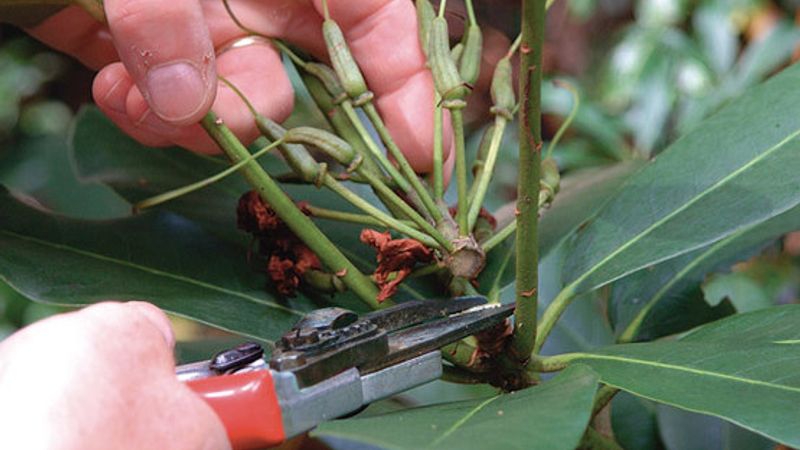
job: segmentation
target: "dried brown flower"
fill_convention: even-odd
[[[380,288],[377,300],[381,302],[391,297],[396,291],[398,286],[411,272],[417,263],[426,263],[433,260],[433,252],[417,240],[407,238],[403,239],[392,239],[390,232],[380,232],[365,228],[361,233],[360,238],[362,242],[373,247],[377,250],[377,258],[378,266],[374,273],[374,277]]]
[[[310,269],[321,269],[321,263],[317,257],[288,227],[277,215],[270,205],[262,200],[256,191],[249,191],[240,198],[237,209],[237,224],[240,229],[252,234],[259,244],[258,248],[259,254],[267,258],[266,272],[280,294],[288,296],[294,295],[301,282],[304,273]],[[297,204],[303,212],[308,215],[309,211],[305,202]]]

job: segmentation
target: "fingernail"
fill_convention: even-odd
[[[170,122],[179,122],[196,114],[205,103],[208,90],[202,74],[195,66],[187,62],[176,62],[152,68],[147,74],[146,79],[147,99],[153,111],[164,120]]]

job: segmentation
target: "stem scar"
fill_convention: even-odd
[[[525,291],[521,292],[520,295],[527,298],[531,297],[535,295],[537,291],[537,289],[538,288],[534,287],[532,289]]]

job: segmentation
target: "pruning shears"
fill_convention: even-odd
[[[178,366],[176,375],[204,399],[219,415],[234,449],[241,450],[275,446],[326,421],[357,412],[370,403],[439,378],[443,370],[441,347],[500,323],[513,312],[513,305],[489,304],[484,297],[462,297],[453,299],[411,301],[361,316],[351,311],[336,307],[318,309],[307,314],[276,343],[270,361],[265,360],[263,347],[254,343],[247,343],[221,352],[209,360]]]

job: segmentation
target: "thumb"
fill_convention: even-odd
[[[216,80],[214,50],[198,0],[105,0],[106,15],[116,48],[121,60],[153,112],[163,120],[174,125],[186,125],[199,121],[212,105],[216,92]]]

